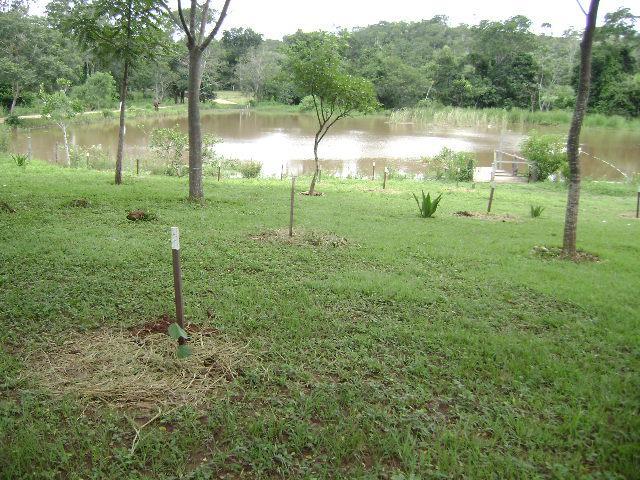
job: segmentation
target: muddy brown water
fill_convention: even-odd
[[[387,118],[380,116],[347,118],[336,124],[320,145],[319,151],[323,172],[342,177],[371,175],[373,161],[379,174],[387,165],[401,172],[416,175],[424,173],[426,167],[420,158],[437,154],[444,146],[458,151],[470,151],[476,154],[479,166],[490,166],[496,149],[517,153],[521,141],[531,128],[515,128],[502,131],[496,128],[461,128],[389,123]],[[298,175],[311,172],[313,168],[313,138],[315,131],[315,117],[309,114],[269,113],[246,111],[202,113],[203,133],[212,133],[224,140],[215,149],[226,158],[263,163],[262,176],[279,176],[281,170]],[[640,171],[640,131],[604,129],[583,129],[582,145],[583,151],[612,163],[628,175]],[[177,126],[186,133],[187,118],[161,118],[133,119],[127,123],[125,155],[125,168],[135,170],[135,158],[142,158],[143,164],[156,161],[148,148],[149,130],[156,128]],[[84,147],[99,146],[108,156],[108,163],[114,163],[118,128],[116,122],[110,120],[86,125],[74,125],[69,128],[70,143]],[[62,135],[57,126],[31,130],[33,156],[55,162],[55,145],[59,144],[58,162],[63,164]],[[616,180],[623,179],[622,175],[610,166],[591,157],[583,156],[583,173],[585,177]],[[27,131],[21,130],[13,134],[12,145],[15,152],[27,152]],[[534,127],[539,131],[559,133],[566,133],[568,126],[556,127]]]

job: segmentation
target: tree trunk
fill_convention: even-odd
[[[60,123],[59,125],[63,132],[64,143],[65,151],[67,166],[71,166],[70,152],[69,148],[67,132],[66,125],[65,123]]]
[[[122,170],[124,151],[125,129],[125,119],[126,99],[128,83],[128,78],[129,62],[128,58],[125,58],[122,83],[120,97],[120,115],[119,132],[117,153],[116,160],[115,183],[118,185],[122,183]]]
[[[319,138],[320,130],[315,134],[314,147],[315,169],[312,179],[308,194],[311,196],[313,196],[315,192],[315,187],[319,173],[319,163],[318,152]]]
[[[13,90],[13,95],[12,102],[11,104],[9,114],[13,114],[15,108],[19,97],[20,89],[19,85],[15,84],[14,85]]]
[[[576,103],[567,142],[567,153],[569,168],[569,180],[568,197],[565,218],[563,245],[563,252],[570,257],[576,257],[576,243],[581,179],[580,172],[579,147],[580,133],[588,101],[591,78],[591,57],[594,33],[595,33],[597,12],[600,0],[591,0],[583,39],[580,46],[581,50],[580,76]]]
[[[201,70],[202,52],[198,46],[190,46],[189,77],[188,82],[188,123],[189,145],[189,199],[201,201],[204,196],[202,182],[202,141],[200,117],[200,108],[199,101],[201,81]]]

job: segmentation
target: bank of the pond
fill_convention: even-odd
[[[500,185],[493,202],[493,220],[453,215],[459,211],[484,212],[488,186],[390,180],[384,192],[379,181],[324,179],[317,187],[326,195],[312,198],[296,195],[295,231],[299,240],[290,244],[272,232],[288,227],[290,181],[205,179],[205,206],[186,202],[187,178],[127,175],[122,186],[113,185],[113,173],[63,168],[35,161],[21,169],[6,155],[0,156],[0,201],[11,209],[0,208],[0,467],[3,477],[188,478],[633,478],[640,467],[640,405],[638,287],[640,222],[628,217],[635,209],[635,194],[628,185],[588,181],[581,202],[579,246],[601,258],[596,264],[541,259],[530,253],[535,245],[558,246],[561,241],[566,191],[556,184]],[[174,310],[169,227],[180,226],[186,319],[214,333],[217,344],[235,345],[238,362],[232,370],[214,370],[218,385],[197,405],[156,409],[152,398],[144,411],[84,403],[93,377],[82,370],[82,382],[67,377],[67,396],[56,396],[58,383],[33,373],[42,360],[63,379],[68,365],[56,370],[57,356],[45,356],[73,337],[82,340],[66,347],[65,362],[81,357],[92,341],[127,340],[131,327],[155,321]],[[419,218],[412,192],[444,193],[434,219]],[[133,223],[125,218],[134,208],[154,213],[155,220]],[[135,356],[120,359],[135,373],[131,361],[145,355],[138,342]],[[541,218],[529,218],[530,205],[545,206]],[[206,357],[207,365],[219,365],[223,349]],[[307,178],[298,180],[298,192],[307,188]]]

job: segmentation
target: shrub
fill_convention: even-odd
[[[18,115],[14,113],[7,115],[5,119],[5,125],[12,127],[17,127],[21,125],[22,121]]]
[[[255,178],[259,177],[263,165],[259,162],[253,161],[248,162],[239,162],[238,167],[237,166],[239,172],[243,178]]]
[[[522,142],[521,149],[521,153],[525,158],[533,163],[533,170],[538,180],[542,181],[548,179],[549,176],[557,172],[566,170],[565,166],[567,162],[565,138],[561,135],[553,134],[539,134],[534,131]]]
[[[437,209],[442,196],[442,193],[436,198],[432,201],[429,192],[425,197],[424,191],[422,191],[422,201],[418,198],[416,194],[413,194],[414,198],[417,202],[420,214],[423,218],[431,218]]]
[[[444,177],[449,180],[464,182],[468,182],[473,181],[473,177],[476,164],[475,155],[469,152],[457,152],[445,147],[435,156],[425,160],[429,165],[429,169],[435,169],[435,178],[440,179]]]
[[[313,96],[309,95],[303,98],[300,102],[299,107],[300,111],[306,112],[309,111],[314,111],[315,107],[313,101]]]
[[[531,205],[530,210],[531,217],[534,218],[540,217],[545,208],[539,205],[537,206]]]
[[[156,129],[151,132],[150,144],[150,148],[168,162],[166,173],[172,175],[182,176],[183,171],[186,167],[183,160],[183,156],[188,147],[188,136],[179,130],[177,126],[173,128],[164,128]]]
[[[110,73],[98,72],[89,77],[84,84],[78,86],[73,88],[71,94],[72,98],[76,99],[86,108],[90,110],[106,109],[113,106],[117,93],[116,87],[116,83],[113,77]]]

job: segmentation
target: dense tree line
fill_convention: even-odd
[[[571,30],[558,37],[548,34],[550,25],[543,25],[541,34],[533,34],[531,20],[520,15],[503,21],[482,21],[476,25],[450,25],[444,15],[418,22],[384,22],[335,34],[345,42],[344,67],[350,74],[368,79],[373,83],[380,104],[388,108],[447,105],[466,107],[524,108],[534,110],[565,109],[574,106],[578,75],[579,33]],[[72,81],[72,94],[83,100],[88,108],[104,108],[104,100],[89,97],[92,88],[83,85],[96,73],[111,74],[120,92],[123,79],[122,59],[86,45],[79,50],[73,36],[64,35],[64,18],[71,14],[66,0],[55,0],[48,5],[46,18],[29,16],[22,5],[6,5],[0,16],[0,46],[6,54],[0,61],[0,93],[3,105],[9,111],[14,105],[33,103],[41,84],[47,90],[55,90],[58,77]],[[268,40],[249,28],[233,28],[224,32],[203,54],[200,98],[204,101],[213,98],[216,90],[239,89],[251,94],[258,100],[271,100],[290,104],[302,102],[303,97],[287,70],[284,51],[304,34],[299,32],[280,41]],[[640,35],[636,28],[636,18],[627,7],[605,15],[603,26],[596,29],[593,50],[593,79],[588,111],[629,116],[640,116]],[[129,71],[129,95],[156,98],[162,102],[183,102],[188,88],[188,53],[182,33],[169,22],[160,22],[161,38],[154,47],[154,54],[139,58]],[[101,78],[107,92],[114,91],[107,79]]]

